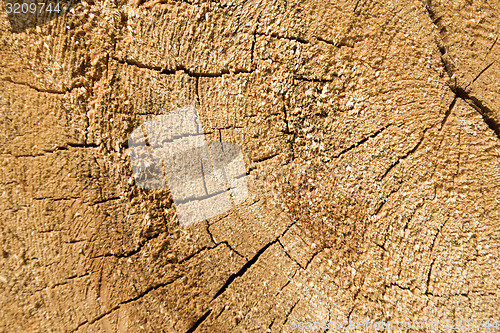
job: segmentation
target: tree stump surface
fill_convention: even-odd
[[[500,83],[499,1],[491,1],[299,1],[82,1],[62,16],[19,32],[13,32],[2,2],[0,30],[0,332],[291,332],[297,322],[374,320],[388,322],[476,319],[500,319]],[[150,118],[191,104],[197,108],[208,141],[234,142],[241,147],[248,175],[249,197],[235,208],[213,218],[181,228],[169,190],[140,190],[134,183],[127,147],[128,134]]]

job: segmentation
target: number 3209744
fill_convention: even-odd
[[[31,14],[48,12],[53,13],[51,12],[60,13],[61,11],[59,3],[46,3],[42,2],[34,3],[13,3],[7,2],[5,3],[7,14],[24,14],[31,13]]]

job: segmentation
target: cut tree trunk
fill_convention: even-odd
[[[77,3],[70,11],[37,26],[13,31],[2,3],[0,32],[0,331],[9,332],[288,332],[315,322],[345,323],[370,320],[388,323],[440,321],[439,331],[445,330],[446,320],[476,320],[475,325],[499,319],[500,297],[500,64],[499,1],[490,1],[278,1],[106,1]],[[208,141],[234,142],[242,148],[250,196],[236,207],[216,217],[186,227],[180,226],[170,190],[145,190],[135,185],[128,153],[128,135],[141,124],[156,116],[192,104],[197,108]],[[317,324],[311,331],[326,331]]]

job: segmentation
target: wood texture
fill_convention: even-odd
[[[498,319],[500,303],[500,186],[498,1],[315,1],[113,1],[81,2],[65,15],[21,32],[12,32],[3,4],[0,22],[0,332],[67,332],[290,332],[292,320],[342,322],[366,318],[388,322],[484,318]],[[208,141],[234,142],[241,147],[248,172],[250,196],[243,204],[219,216],[188,227],[180,227],[169,190],[141,190],[134,185],[127,149],[127,138],[133,129],[154,116],[194,103],[198,109]]]

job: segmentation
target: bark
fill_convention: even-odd
[[[293,322],[366,320],[392,322],[464,319],[497,319],[500,305],[500,146],[498,1],[297,1],[110,1],[75,3],[73,10],[37,26],[14,32],[5,13],[0,20],[0,185],[0,330],[7,332],[138,332],[270,332],[293,331]],[[208,141],[236,142],[243,152],[250,194],[243,203],[221,215],[187,227],[180,227],[169,190],[144,190],[135,186],[127,150],[128,134],[154,116],[193,104],[197,107]]]

